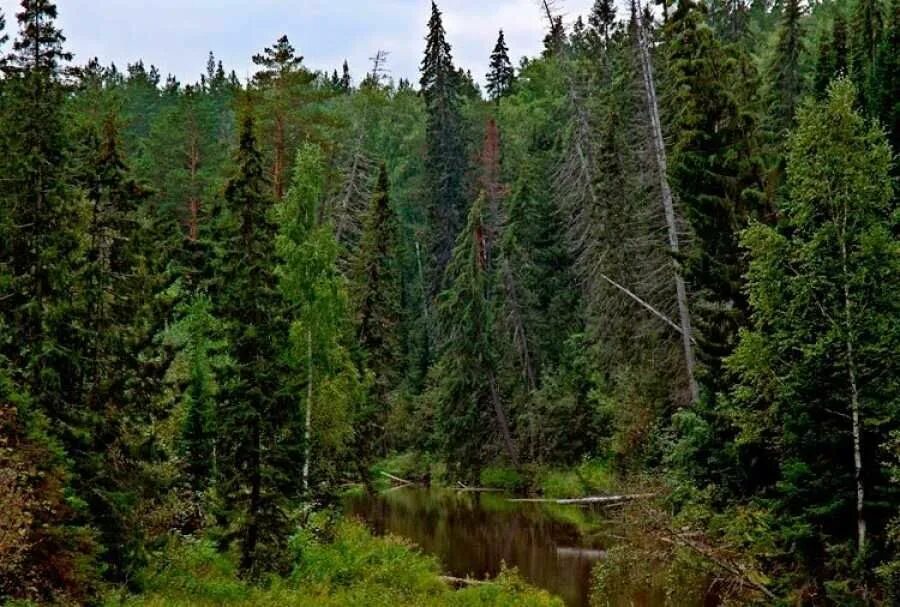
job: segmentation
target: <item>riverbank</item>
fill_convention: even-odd
[[[238,578],[235,555],[218,553],[211,540],[173,536],[166,547],[153,555],[150,563],[136,582],[144,590],[139,596],[113,592],[106,600],[105,607],[391,607],[399,605],[430,607],[562,607],[562,602],[545,592],[529,587],[512,571],[504,571],[492,583],[467,585],[443,578],[440,564],[435,558],[424,555],[408,541],[394,537],[375,538],[361,524],[351,521],[327,522],[320,516],[319,522],[299,532],[290,542],[294,557],[293,571],[284,576],[272,576],[256,586]]]

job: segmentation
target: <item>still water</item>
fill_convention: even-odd
[[[503,496],[491,493],[472,493],[410,487],[397,489],[376,495],[363,495],[349,498],[346,505],[348,515],[364,520],[376,534],[391,534],[410,539],[425,551],[438,557],[448,575],[480,579],[496,576],[500,571],[502,563],[517,568],[521,576],[534,585],[546,589],[573,607],[588,607],[592,566],[605,555],[600,535],[578,531],[587,528],[586,522],[593,519],[592,529],[596,530],[601,518],[587,508],[510,502]]]

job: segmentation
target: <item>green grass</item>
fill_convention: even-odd
[[[110,595],[104,607],[392,607],[400,605],[418,607],[562,607],[562,602],[546,593],[529,587],[512,571],[503,572],[495,582],[455,591],[442,581],[440,566],[436,559],[422,554],[406,541],[396,538],[375,538],[359,523],[344,521],[337,524],[332,543],[321,543],[310,533],[301,531],[291,543],[297,555],[297,564],[292,574],[285,578],[274,578],[262,586],[253,586],[238,579],[233,556],[216,552],[211,542],[204,540],[173,539],[141,579],[146,592],[138,596]]]
[[[561,469],[549,469],[539,470],[535,476],[535,484],[542,495],[548,498],[561,499],[582,497],[607,494],[616,491],[617,481],[605,462],[598,460],[588,460],[573,468]]]
[[[501,489],[511,493],[520,492],[527,484],[527,480],[520,472],[512,468],[497,466],[489,466],[481,471],[479,480],[482,487],[489,488]]]

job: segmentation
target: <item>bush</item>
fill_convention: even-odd
[[[321,518],[313,517],[313,526],[298,532],[290,543],[297,563],[289,578],[271,578],[258,588],[237,579],[234,555],[218,553],[211,541],[174,538],[146,571],[142,579],[146,591],[145,595],[125,598],[115,594],[108,597],[107,606],[153,607],[392,607],[399,605],[422,607],[563,607],[562,602],[547,593],[530,589],[514,572],[506,571],[494,583],[476,586],[455,592],[440,579],[440,566],[436,559],[422,554],[406,541],[396,538],[375,538],[359,522],[339,521],[328,533],[314,527],[325,523]],[[331,535],[332,540],[327,543],[318,538]]]
[[[489,466],[481,471],[480,478],[480,483],[482,487],[500,489],[510,492],[518,492],[525,488],[526,484],[526,479],[516,470],[511,468],[496,466]]]

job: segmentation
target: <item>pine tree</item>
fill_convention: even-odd
[[[900,269],[891,177],[891,151],[879,129],[868,125],[857,111],[854,87],[845,79],[832,84],[826,101],[802,106],[788,158],[788,190],[778,226],[755,225],[743,237],[752,257],[748,283],[754,321],[730,362],[741,379],[735,393],[738,411],[730,416],[742,427],[741,441],[763,441],[777,461],[780,472],[775,488],[777,517],[791,546],[817,555],[824,543],[854,538],[860,555],[865,552],[869,524],[885,521],[883,505],[891,501],[886,473],[880,466],[888,459],[884,444],[898,425],[896,372],[900,334],[896,325]]]
[[[246,577],[257,578],[262,572],[279,568],[287,534],[287,503],[297,492],[295,472],[298,458],[293,448],[298,445],[296,409],[281,392],[282,375],[279,368],[280,343],[286,330],[280,320],[280,304],[274,272],[274,247],[275,229],[268,216],[271,205],[262,155],[257,146],[252,115],[248,108],[241,122],[240,141],[235,160],[236,173],[227,184],[224,203],[218,210],[216,221],[217,230],[214,286],[212,296],[216,304],[216,315],[225,323],[234,370],[223,388],[217,412],[218,490],[222,498],[227,540],[237,540],[240,548],[240,570]]]
[[[404,355],[400,343],[402,317],[401,298],[402,280],[399,253],[400,225],[390,200],[387,168],[383,163],[363,231],[353,274],[357,291],[354,295],[357,321],[357,340],[363,352],[365,367],[373,373],[374,379],[371,412],[356,421],[357,441],[363,445],[363,455],[378,454],[384,456],[387,450],[385,431],[390,404],[391,393],[397,389],[401,375]]]
[[[447,41],[441,13],[433,2],[425,53],[421,66],[421,88],[427,112],[426,137],[426,175],[429,247],[433,265],[430,269],[430,292],[433,297],[441,290],[444,283],[444,272],[452,253],[455,237],[459,229],[465,206],[464,197],[465,152],[462,134],[462,120],[460,112],[460,80],[453,63],[450,45]]]
[[[269,164],[273,193],[276,201],[281,199],[290,180],[290,158],[300,139],[300,130],[304,128],[302,108],[311,93],[308,89],[315,76],[303,67],[303,57],[298,55],[286,36],[281,36],[272,47],[266,47],[263,52],[253,57],[253,63],[260,68],[254,76],[254,82],[263,94],[260,106],[260,124],[265,135],[264,143]]]
[[[505,41],[503,30],[500,30],[497,42],[491,56],[490,67],[490,71],[487,75],[487,91],[491,99],[497,102],[509,92],[514,82],[514,70],[510,62],[508,54],[508,48]]]

